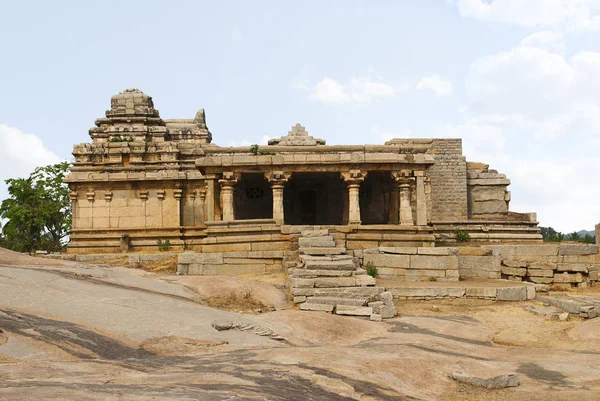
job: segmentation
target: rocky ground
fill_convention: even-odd
[[[123,267],[106,267],[32,258],[0,249],[0,400],[398,400],[600,400],[600,319],[553,321],[523,310],[524,305],[543,306],[537,302],[507,303],[471,300],[398,302],[399,317],[380,323],[313,312],[301,312],[287,302],[285,290],[278,288],[284,276],[220,278],[160,275]],[[497,390],[486,390],[455,382],[448,377],[456,370],[486,378],[510,372],[519,375],[520,387]],[[213,304],[228,310],[209,307]]]

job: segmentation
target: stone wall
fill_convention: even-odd
[[[503,174],[499,174],[496,170],[489,170],[487,165],[480,163],[474,163],[468,162],[467,167],[468,200],[469,218],[474,219],[503,219],[508,213],[509,209],[510,193],[507,188],[511,181]]]
[[[600,272],[600,256],[597,245],[570,243],[550,244],[546,243],[538,245],[510,245],[484,246],[485,249],[491,251],[494,258],[500,262],[500,271],[502,278],[519,281],[528,281],[540,284],[563,284],[567,286],[587,287],[592,283],[598,281],[598,272]]]
[[[370,262],[378,269],[379,276],[384,279],[391,278],[409,281],[456,281],[460,279],[505,279],[530,282],[538,284],[558,284],[566,286],[586,287],[599,280],[600,264],[600,255],[597,245],[566,243],[562,244],[519,245],[486,245],[479,247],[438,247],[434,248],[408,247],[381,247],[359,251],[354,251],[354,255],[360,257],[364,266]]]
[[[466,220],[468,216],[467,197],[466,159],[462,154],[462,139],[433,139],[434,165],[429,168],[428,173],[431,180],[431,201],[432,205],[431,216],[431,221],[449,221]]]
[[[221,252],[207,253],[185,252],[178,255],[178,274],[201,275],[228,275],[251,274],[259,274],[275,272],[284,270],[282,263],[284,255],[284,251],[251,251],[249,252]]]
[[[441,248],[415,247],[378,247],[380,248],[366,249],[362,251],[362,263],[365,267],[372,263],[377,269],[380,278],[400,278],[407,281],[421,281],[425,280],[438,281],[458,281],[459,279],[457,248],[439,247]]]

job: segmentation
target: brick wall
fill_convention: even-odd
[[[466,160],[462,153],[462,139],[433,139],[433,149],[435,160],[435,164],[430,168],[428,173],[431,179],[432,221],[439,221],[466,220],[468,216]]]

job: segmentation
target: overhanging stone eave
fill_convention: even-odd
[[[390,153],[368,154],[370,153],[356,155],[339,153],[319,155],[315,154],[299,155],[243,155],[235,156],[231,155],[207,156],[196,159],[195,164],[201,171],[216,172],[225,170],[232,171],[240,171],[246,169],[271,169],[275,166],[291,170],[296,169],[308,170],[313,169],[319,170],[331,165],[341,170],[352,166],[363,166],[368,169],[385,170],[383,167],[410,166],[421,165],[425,167],[434,164],[434,156],[427,154],[398,154]]]

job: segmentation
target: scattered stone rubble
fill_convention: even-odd
[[[255,334],[261,336],[265,336],[275,340],[281,341],[286,340],[277,333],[270,329],[258,326],[249,323],[234,321],[216,321],[211,323],[212,327],[219,331],[234,330],[232,329],[243,331],[251,331]]]
[[[515,387],[519,386],[518,375],[514,374],[506,374],[486,379],[478,377],[458,371],[454,371],[451,377],[455,380],[459,382],[489,389],[498,389],[510,387]]]

